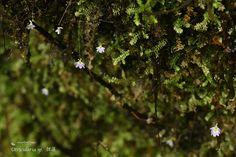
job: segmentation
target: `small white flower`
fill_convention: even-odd
[[[153,118],[151,117],[150,117],[146,119],[147,124],[151,124],[153,122]]]
[[[43,95],[48,96],[49,92],[47,88],[42,88],[41,91]]]
[[[81,69],[85,68],[85,65],[81,60],[80,58],[78,61],[74,63],[75,67]]]
[[[60,34],[63,28],[64,27],[56,27],[58,28],[54,31],[58,34]]]
[[[220,127],[219,129],[216,123],[216,125],[215,126],[210,128],[211,134],[213,137],[219,136],[221,133]]]
[[[96,47],[96,51],[99,53],[101,53],[105,52],[105,48],[101,46],[97,46],[99,47]]]
[[[170,146],[171,148],[175,145],[174,144],[173,140],[170,139],[166,141],[166,144]]]
[[[26,29],[31,30],[35,28],[35,26],[31,20],[28,21],[30,22],[26,27]]]

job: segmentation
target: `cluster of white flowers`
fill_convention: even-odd
[[[35,28],[35,26],[32,21],[33,20],[29,20],[29,23],[26,27],[26,29],[31,30]],[[64,27],[59,27],[61,26],[57,27],[58,28],[54,31],[58,34],[61,34],[61,32],[63,28]]]
[[[85,67],[85,65],[82,61],[82,59],[78,59],[78,61],[74,63],[75,67],[80,69],[84,69]],[[104,47],[100,45],[101,46],[96,47],[96,52],[100,53],[104,53],[105,52],[105,48]],[[72,51],[72,53],[73,53],[73,52]]]
[[[84,69],[85,68],[85,64],[83,63],[81,59],[78,60],[78,61],[74,63],[75,67],[80,69]],[[105,52],[105,48],[103,46],[99,45],[100,46],[96,47],[96,52],[100,53],[104,53]],[[29,23],[26,27],[26,29],[31,30],[35,28],[35,26],[31,20],[29,20]],[[57,34],[61,34],[61,32],[63,28],[63,27],[58,26],[56,30],[55,31]],[[43,87],[42,92],[44,95],[48,95],[48,91],[45,87],[44,89]]]
[[[74,63],[74,65],[76,68],[83,69],[85,68],[85,64],[83,63],[81,59],[78,59],[78,61]],[[29,23],[26,27],[26,29],[31,30],[35,28],[35,26],[32,21],[33,20],[29,20]],[[104,53],[105,52],[105,48],[104,47],[100,45],[101,46],[96,47],[96,52],[100,53]],[[41,92],[43,95],[48,96],[49,94],[49,90],[47,88],[43,88],[42,87]],[[63,28],[64,27],[56,27],[58,28],[54,31],[58,34],[61,34],[61,32]]]

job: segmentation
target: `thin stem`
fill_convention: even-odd
[[[65,14],[67,10],[71,4],[72,0],[70,0],[61,18],[58,24],[58,26],[60,26],[62,19],[63,19]]]

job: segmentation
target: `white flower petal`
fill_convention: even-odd
[[[26,27],[26,29],[31,30],[35,28],[35,26],[31,20],[28,21],[30,22]]]
[[[42,88],[41,91],[43,95],[48,96],[49,92],[47,88]]]
[[[175,146],[174,145],[174,144],[173,140],[170,139],[166,141],[167,142],[165,143],[171,147]]]
[[[96,47],[96,51],[99,53],[101,53],[105,52],[105,48],[101,46],[97,46],[99,47]]]
[[[211,134],[213,137],[219,136],[221,133],[220,127],[219,129],[216,123],[216,125],[215,126],[210,128]]]
[[[85,65],[81,60],[80,58],[78,61],[74,63],[75,67],[81,69],[85,68]]]
[[[60,34],[63,28],[64,27],[56,27],[58,28],[54,31],[58,34]]]

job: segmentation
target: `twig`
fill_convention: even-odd
[[[70,0],[61,18],[59,21],[58,26],[60,26],[62,19],[63,19],[65,14],[67,10],[71,4],[72,0]]]
[[[47,39],[52,43],[58,47],[59,49],[64,50],[67,48],[65,44],[62,42],[56,39],[44,29],[34,22],[33,23],[34,25],[36,30],[38,31]]]
[[[4,52],[6,49],[6,44],[5,37],[4,24],[4,18],[2,14],[1,18],[2,28],[3,40],[3,44]]]
[[[99,145],[113,157],[114,155],[114,154],[110,149],[109,147],[105,145],[100,141],[98,143],[98,147]]]
[[[159,79],[158,72],[159,74],[157,67],[159,67],[157,62],[159,62],[155,60],[157,59],[153,59],[152,63],[153,62],[154,73],[153,76],[154,74],[153,79],[153,88],[154,102],[154,113],[155,111],[154,115],[156,118],[157,120],[157,95],[158,81],[158,77]]]

